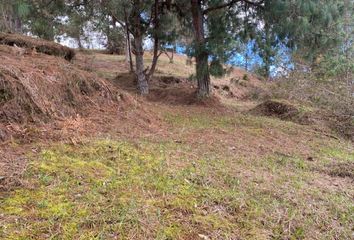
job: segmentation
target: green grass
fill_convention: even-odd
[[[354,151],[350,151],[350,147],[352,143],[348,143],[348,147],[344,145],[345,146],[333,146],[323,147],[321,150],[321,155],[327,158],[332,159],[344,161],[354,162]]]
[[[233,116],[228,115],[224,116],[216,115],[212,115],[204,112],[202,113],[195,113],[184,115],[177,113],[165,113],[165,120],[169,123],[179,127],[188,127],[191,129],[205,129],[213,127],[225,128],[229,128],[229,129],[241,126],[244,127],[259,128],[263,128],[266,126],[277,127],[275,126],[280,125],[282,129],[291,127],[297,125],[291,122],[282,121],[278,119],[273,118],[253,116],[245,114],[236,114]]]
[[[52,149],[43,151],[39,159],[34,160],[30,166],[26,175],[27,187],[12,192],[1,201],[1,212],[5,214],[7,219],[1,229],[1,236],[6,239],[109,239],[118,234],[119,238],[131,238],[135,235],[142,237],[146,235],[152,237],[162,239],[183,238],[183,235],[192,233],[191,225],[196,225],[205,230],[214,229],[222,229],[224,237],[233,231],[233,224],[229,219],[217,214],[202,214],[197,207],[208,200],[208,195],[220,190],[203,186],[203,176],[198,176],[193,167],[187,168],[177,172],[168,169],[163,158],[135,148],[126,143],[109,141],[99,141],[80,148],[71,147],[66,145],[59,145]],[[213,197],[217,199],[223,196],[218,194]]]
[[[298,157],[287,157],[274,155],[250,161],[227,157],[219,152],[190,159],[186,153],[177,159],[185,164],[178,168],[172,163],[174,154],[182,149],[192,151],[188,146],[167,141],[154,144],[144,141],[137,146],[124,142],[108,140],[92,141],[77,147],[59,144],[42,152],[39,157],[32,161],[26,173],[24,186],[9,193],[0,200],[0,210],[4,218],[1,222],[0,235],[2,239],[182,239],[190,238],[198,239],[199,235],[207,236],[213,239],[232,239],[240,235],[244,239],[308,239],[314,230],[319,239],[328,239],[338,235],[342,239],[350,239],[350,227],[353,222],[353,205],[349,196],[340,193],[324,192],[308,183],[314,174],[304,160]],[[242,172],[255,171],[246,178]],[[234,172],[235,167],[243,170],[239,174]],[[339,224],[339,228],[329,228]],[[230,168],[230,164],[237,165]]]

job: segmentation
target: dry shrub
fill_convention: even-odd
[[[268,93],[267,85],[257,75],[249,73],[244,70],[240,68],[235,67],[230,69],[227,75],[222,78],[217,78],[212,81],[213,85],[212,86],[214,91],[218,96],[222,97],[233,98],[243,100],[262,100],[267,98],[269,94]]]
[[[352,162],[343,162],[345,163],[340,163],[332,164],[328,165],[326,171],[329,175],[337,177],[343,177],[343,178],[347,177],[352,179],[353,181],[354,179],[354,163]]]
[[[26,56],[14,57],[9,49],[5,52],[0,47],[0,54],[3,60],[4,60],[0,66],[0,121],[3,123],[19,123],[45,121],[55,118],[60,118],[68,116],[73,116],[77,114],[84,114],[88,108],[98,107],[114,102],[120,94],[116,91],[110,90],[110,85],[104,80],[99,78],[94,74],[79,69],[74,66],[63,59],[48,55],[38,54],[35,56]]]
[[[327,80],[316,78],[315,76],[308,73],[300,72],[294,72],[286,78],[277,79],[272,91],[273,98],[281,98],[302,103],[305,105],[319,109],[317,118],[322,120],[329,127],[341,135],[353,140],[354,138],[354,84],[340,79],[327,79]]]
[[[54,42],[22,35],[16,34],[0,33],[0,44],[12,46],[15,46],[23,48],[34,49],[38,52],[43,53],[49,55],[59,56],[69,61],[73,59],[75,55],[75,51],[73,49],[66,47]]]
[[[299,107],[295,105],[285,101],[273,100],[267,100],[262,103],[258,105],[254,108],[250,110],[250,113],[263,116],[267,116],[276,117],[283,120],[287,120],[302,124],[308,124],[309,122],[309,117],[307,114],[303,114],[303,112]]]

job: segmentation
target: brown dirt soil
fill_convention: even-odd
[[[105,54],[101,52],[90,51],[77,51],[74,61],[75,65],[82,69],[86,71],[93,71],[97,73],[102,77],[109,79],[114,79],[118,75],[122,74],[126,74],[128,69],[123,57],[122,59],[121,56]],[[121,59],[121,62],[116,60]]]
[[[354,140],[354,130],[353,119],[351,115],[343,116],[339,116],[330,111],[322,109],[314,109],[310,111],[301,111],[297,105],[284,100],[279,101],[277,100],[267,100],[263,102],[247,111],[252,114],[260,116],[275,117],[284,120],[304,125],[314,125],[318,129],[319,129],[326,135],[333,138],[339,138],[327,132],[333,132],[338,135],[352,141]]]
[[[331,116],[329,116],[328,119],[328,123],[329,127],[341,135],[349,139],[354,142],[354,116],[349,114],[345,116],[340,116],[331,114],[333,115]]]
[[[255,108],[251,111],[257,112],[260,114],[267,116],[276,116],[280,118],[285,119],[297,115],[299,111],[298,110],[295,106],[289,103],[271,100],[268,100],[260,104]]]
[[[248,111],[249,113],[260,116],[276,117],[282,120],[290,121],[296,123],[304,125],[313,125],[325,132],[329,132],[327,131],[330,130],[343,137],[352,141],[354,140],[354,127],[352,119],[352,116],[338,116],[329,111],[321,109],[314,109],[305,111],[300,109],[297,105],[284,100],[266,100]],[[333,138],[338,138],[333,135],[328,135]]]
[[[22,35],[14,34],[0,33],[0,44],[12,46],[17,46],[18,54],[27,54],[31,52],[28,49],[49,55],[59,56],[69,61],[75,57],[75,51],[72,49],[59,44],[54,42]],[[26,48],[27,50],[21,48]]]
[[[23,145],[21,149],[7,145],[9,146],[0,146],[0,192],[8,189],[14,187],[21,185],[21,177],[24,172],[26,168],[27,163],[27,159],[24,154],[32,150],[27,147]]]

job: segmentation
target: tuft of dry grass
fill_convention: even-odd
[[[293,102],[298,102],[302,105],[309,106],[319,110],[316,111],[317,119],[322,122],[324,125],[333,130],[340,135],[352,140],[354,139],[354,85],[341,78],[320,78],[314,74],[298,71],[285,78],[278,79],[273,86],[272,93],[273,97],[276,98],[287,99]]]

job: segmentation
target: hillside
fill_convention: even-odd
[[[176,56],[172,65],[164,55],[159,62],[156,75],[151,82],[151,95],[142,98],[136,94],[134,79],[124,61],[124,56],[110,55],[92,51],[77,53],[73,61],[69,62],[60,57],[34,52],[19,53],[16,47],[0,45],[0,55],[3,60],[0,66],[0,141],[0,239],[265,239],[351,239],[353,235],[354,163],[354,150],[352,142],[340,136],[329,128],[314,121],[302,122],[298,117],[308,108],[280,99],[271,111],[264,112],[265,107],[259,99],[267,95],[268,85],[257,77],[236,68],[225,78],[212,80],[215,96],[209,100],[200,102],[194,97],[195,83],[189,80],[195,66],[186,65],[185,56]],[[145,53],[148,65],[151,60],[151,53]]]

